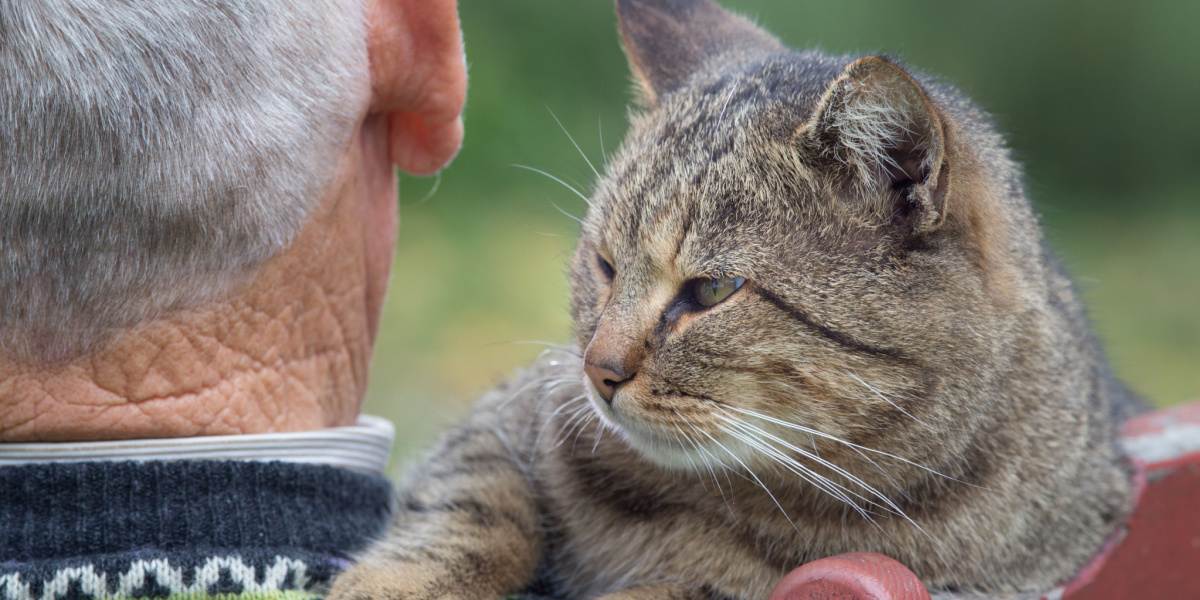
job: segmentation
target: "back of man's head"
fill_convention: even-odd
[[[107,0],[17,0],[0,2],[0,351],[21,360],[54,361],[83,354],[112,332],[221,293],[292,240],[332,175],[335,160],[365,107],[368,94],[368,69],[361,0],[276,1],[272,0],[172,0],[168,2],[111,2]]]

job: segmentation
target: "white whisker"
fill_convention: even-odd
[[[919,424],[931,430],[937,432],[934,428],[916,417],[880,392],[879,390],[854,373],[847,371],[842,371],[847,375],[866,388],[875,396],[884,401],[903,414]]]
[[[582,218],[578,217],[562,208],[554,202],[550,202],[551,206],[558,212],[563,215],[573,220],[582,226],[584,222]]]
[[[736,514],[724,490],[721,485],[719,478],[710,461],[711,455],[705,450],[701,446],[697,441],[693,439],[681,430],[685,438],[694,450],[698,453],[697,456],[700,460],[717,490],[722,500],[722,502],[731,516],[736,518]],[[717,462],[718,467],[725,471],[724,465],[714,459],[713,462]],[[732,493],[732,486],[730,483],[731,491]],[[703,481],[703,475],[700,480]]]
[[[729,406],[728,409],[767,421],[783,427],[799,431],[867,452],[897,460],[948,480],[967,485],[974,485],[942,473],[919,463],[891,453],[856,444],[818,430],[759,413],[751,410],[737,407]]]
[[[587,164],[597,178],[597,179],[601,178],[600,174],[588,157],[554,112],[554,111],[547,106],[547,109],[554,120]]]
[[[561,446],[567,439],[569,439],[581,422],[585,422],[588,417],[595,414],[587,403],[583,403],[582,405],[574,409],[566,422],[559,429],[560,438],[556,440],[555,447]]]
[[[752,469],[751,469],[739,458],[723,444],[707,432],[697,429],[697,430],[715,444],[727,454],[745,470],[764,491],[781,512],[785,518],[799,534],[799,528],[775,496]]]
[[[547,428],[551,426],[555,421],[556,417],[564,410],[573,406],[580,402],[586,401],[586,395],[579,395],[566,401],[561,404],[542,421],[540,428],[534,442],[534,447],[540,447],[542,440]]]
[[[581,192],[575,187],[558,177],[538,168],[521,164],[514,164],[510,166],[534,172],[544,176],[558,183],[566,188],[577,196],[587,205],[591,208],[591,201]]]
[[[827,479],[811,470],[801,466],[808,472],[829,482],[845,492],[870,504],[900,516],[919,528],[891,499],[846,470],[824,459],[815,456],[807,451],[796,446],[755,426],[720,415],[729,423],[742,429],[747,433],[764,437],[829,469],[882,500],[884,504],[880,505],[874,501]],[[796,461],[784,455],[788,460]]]
[[[605,148],[603,129],[602,122],[602,117],[598,115],[597,122],[597,129],[602,158],[606,166],[609,160],[607,152]]]
[[[848,495],[852,495],[869,504],[876,504],[836,483],[804,466],[772,446],[768,443],[744,433],[722,427],[722,431],[761,453],[782,466],[787,470],[839,501],[845,506],[854,510],[873,525],[878,526],[871,517],[871,513],[852,500]]]
[[[607,430],[607,426],[602,419],[598,421],[598,428],[596,436],[590,453],[594,456],[597,449],[603,438],[604,434]]]

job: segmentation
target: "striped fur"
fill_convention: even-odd
[[[513,592],[531,584],[568,598],[764,598],[784,572],[807,561],[843,551],[878,551],[900,559],[936,591],[1004,594],[1047,589],[1073,574],[1117,527],[1131,504],[1126,464],[1115,444],[1116,423],[1138,403],[1111,375],[1070,283],[1044,245],[1017,167],[983,114],[955,91],[880,57],[837,57],[785,50],[773,38],[706,0],[619,0],[622,34],[645,105],[593,194],[571,270],[577,348],[552,352],[506,387],[487,396],[468,423],[451,433],[404,485],[407,495],[392,533],[339,583],[333,598],[469,598]],[[608,404],[581,374],[587,347],[603,334],[636,371]],[[748,282],[725,301],[704,311],[687,302],[690,280],[735,275]]]

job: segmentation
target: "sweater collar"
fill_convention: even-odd
[[[109,441],[97,442],[27,443],[0,444],[0,467],[75,462],[214,460],[219,461],[272,461],[338,467],[372,475],[382,475],[385,471],[394,440],[394,428],[390,422],[379,417],[363,416],[352,426],[300,432]]]

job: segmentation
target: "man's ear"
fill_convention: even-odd
[[[433,174],[447,164],[458,151],[463,137],[462,113],[466,92],[466,68],[456,0],[367,0],[365,8],[372,97],[370,110],[388,118],[390,160],[402,170],[419,175]]]
[[[913,233],[928,233],[939,227],[945,218],[946,206],[945,200],[950,181],[943,122],[939,111],[919,83],[901,67],[883,57],[872,56],[853,61],[829,86],[809,123],[801,130],[801,143],[808,155],[817,157],[852,189],[876,198],[885,198],[897,204],[884,208]]]
[[[615,0],[622,43],[643,103],[652,107],[660,97],[681,86],[709,61],[720,56],[735,60],[756,55],[781,51],[785,48],[772,36],[743,18],[725,10],[711,0]]]

